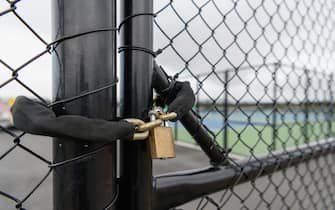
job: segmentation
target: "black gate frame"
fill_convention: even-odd
[[[111,150],[93,160],[87,161],[84,166],[75,166],[71,169],[58,169],[54,174],[54,209],[68,210],[73,209],[96,209],[101,203],[117,191],[116,185],[101,185],[101,191],[94,194],[90,186],[100,179],[91,167],[99,168],[99,172],[111,167],[111,177],[101,176],[105,179],[100,183],[116,183],[116,158],[120,165],[120,178],[119,183],[120,191],[115,209],[140,210],[156,210],[169,209],[205,195],[222,190],[234,185],[249,181],[254,179],[309,160],[335,152],[335,139],[330,138],[316,144],[312,144],[289,151],[285,151],[271,155],[256,158],[252,161],[238,162],[239,167],[235,167],[236,163],[227,164],[228,156],[227,152],[217,144],[203,127],[194,113],[191,111],[180,121],[197,142],[209,158],[210,166],[203,169],[177,172],[153,177],[152,172],[152,161],[150,155],[148,141],[132,142],[120,141],[120,147],[118,153],[115,144],[111,144]],[[153,36],[153,0],[123,0],[121,4],[121,22],[119,30],[121,39],[119,51],[121,60],[121,117],[133,117],[148,120],[147,114],[152,102],[152,83],[151,78],[154,67]],[[60,21],[71,17],[71,12],[66,13],[65,8],[79,8],[80,12],[87,11],[92,8],[82,6],[99,1],[82,0],[72,1],[61,0],[54,4],[54,9],[58,23],[53,25],[56,30],[62,22],[64,27],[63,34],[69,23]],[[63,158],[55,160],[60,161],[86,148],[87,144],[70,145],[58,138],[54,145],[54,154],[64,154]],[[102,13],[96,14],[99,20],[104,21],[107,17],[111,17],[111,22],[115,25],[116,4],[113,0],[110,14]],[[81,89],[65,90],[66,86],[61,87],[62,94],[55,92],[58,99],[69,97],[65,94],[75,95],[80,93]],[[57,51],[61,54],[67,54],[67,50],[80,47],[81,41],[70,44],[66,49],[66,42]],[[109,106],[113,109],[96,115],[116,113],[115,88],[114,88]],[[111,71],[108,66],[101,67],[110,70],[98,73],[100,79],[107,78],[106,74],[113,72],[110,79],[114,79],[115,75],[115,61]],[[161,69],[156,67],[159,73],[163,89],[169,85],[169,81]],[[65,198],[63,194],[67,186],[72,183],[80,183],[71,190],[71,198]],[[109,59],[115,59],[116,49],[115,37],[112,37],[110,46],[114,53],[106,52],[110,55]],[[89,108],[80,113],[92,117],[96,116],[90,112],[98,107],[86,106]],[[59,78],[65,78],[72,72],[63,72],[63,75],[57,75],[55,82],[64,82]],[[105,97],[94,99],[96,104],[106,104]],[[86,80],[80,82],[87,85],[96,84],[88,76]],[[77,26],[84,27],[87,23],[83,20],[78,20]],[[84,176],[89,183],[84,183],[75,179]],[[91,62],[97,62],[89,59],[83,63],[84,69]],[[78,62],[70,59],[62,65],[76,65],[70,62]],[[78,107],[69,107],[70,111],[77,112]],[[68,148],[73,152],[65,153],[64,147]],[[64,81],[70,83],[73,78]],[[88,101],[76,105],[79,107]],[[90,46],[96,45],[93,41]],[[97,145],[89,145],[90,148]]]
[[[122,162],[123,168],[129,174],[123,174],[122,181],[129,184],[120,185],[122,193],[120,199],[121,209],[140,210],[159,210],[172,208],[211,193],[226,189],[234,185],[243,183],[307,161],[322,156],[335,152],[335,139],[330,138],[316,144],[311,144],[290,150],[283,151],[278,153],[257,158],[251,161],[243,161],[237,163],[228,163],[228,153],[217,144],[199,121],[195,114],[191,111],[180,120],[183,125],[208,157],[211,165],[206,168],[196,170],[184,171],[160,175],[152,177],[152,182],[148,182],[152,175],[152,164],[146,142],[139,142],[143,146],[131,143],[125,143],[122,156],[127,160]],[[123,79],[122,102],[124,117],[139,117],[143,119],[148,119],[145,115],[151,103],[152,96],[148,94],[151,90],[151,85],[152,65],[155,58],[143,48],[152,52],[153,38],[152,30],[154,17],[152,0],[129,0],[121,2],[122,13],[121,18],[135,17],[139,14],[144,14],[124,24],[121,34],[122,40],[121,44],[129,47],[127,51],[123,51],[120,55],[121,59],[121,72]],[[156,68],[159,74],[163,90],[168,87],[169,82],[165,75],[160,68]],[[134,47],[141,50],[136,50],[128,46]]]

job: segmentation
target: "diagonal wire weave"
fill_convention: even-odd
[[[8,7],[0,12],[0,17],[13,14],[45,47],[42,51],[15,68],[0,59],[0,63],[12,76],[0,84],[0,89],[15,82],[31,93],[43,103],[48,104],[39,94],[19,79],[19,75],[28,66],[54,50],[59,43],[92,33],[109,32],[117,32],[124,23],[137,16],[148,15],[155,17],[155,49],[145,49],[135,46],[121,46],[119,50],[141,50],[156,56],[159,63],[167,67],[171,74],[175,74],[181,79],[190,80],[197,96],[197,103],[194,109],[214,139],[213,143],[231,151],[231,161],[240,171],[236,173],[236,184],[216,194],[204,196],[194,204],[190,203],[178,208],[195,209],[243,209],[332,209],[335,205],[335,182],[334,155],[328,154],[304,162],[304,151],[301,150],[301,165],[291,167],[290,162],[285,169],[276,173],[268,173],[262,178],[263,169],[259,168],[257,175],[244,185],[238,185],[239,181],[245,178],[243,161],[262,160],[261,156],[275,157],[279,151],[289,154],[292,148],[299,151],[301,145],[323,145],[334,140],[334,94],[333,76],[335,39],[334,34],[334,2],[329,0],[307,1],[266,0],[262,1],[238,0],[240,1],[198,0],[177,1],[169,0],[155,2],[156,13],[140,13],[127,18],[117,27],[98,29],[68,36],[49,43],[42,38],[16,11],[21,1],[8,1]],[[15,148],[20,148],[49,166],[47,173],[25,197],[21,199],[0,190],[0,195],[14,202],[16,208],[21,209],[24,203],[44,181],[55,167],[64,167],[82,161],[106,149],[109,145],[104,145],[93,151],[60,163],[53,163],[22,144],[25,133],[17,134],[0,125],[0,129],[13,138],[13,146],[0,155],[0,160],[5,159]],[[115,85],[117,81],[113,81],[105,86],[66,100],[50,103],[50,107],[63,104],[102,91]],[[175,128],[176,137],[181,140],[190,141],[184,130],[176,123]],[[106,209],[113,205],[117,196],[117,192],[110,204],[106,204]]]
[[[204,123],[216,144],[230,151],[229,159],[237,170],[233,184],[217,193],[206,195],[199,199],[175,209],[335,209],[334,184],[335,171],[332,163],[334,156],[326,145],[334,141],[334,55],[335,39],[334,32],[335,18],[333,12],[335,5],[333,1],[326,0],[308,1],[264,0],[260,1],[242,0],[235,1],[203,0],[189,0],[185,1],[163,0],[154,2],[155,13],[154,30],[154,48],[161,51],[156,60],[172,75],[178,76],[180,80],[189,80],[198,98],[194,109],[197,113],[200,121]],[[287,165],[277,173],[279,165],[271,162],[270,170],[265,171],[262,167],[269,164],[265,160],[279,157],[278,154],[287,154]],[[174,129],[176,139],[189,143],[195,144],[182,126],[176,122]],[[254,170],[255,176],[249,177],[245,169],[254,160],[260,163]],[[305,161],[305,157],[313,154],[318,146],[324,150],[323,155]],[[296,166],[290,158],[294,151],[301,154],[300,163]],[[239,184],[241,180],[246,179],[247,183]]]
[[[63,42],[93,33],[110,32],[116,33],[120,29],[121,25],[117,28],[117,27],[98,29],[77,34],[70,35],[48,43],[35,29],[23,18],[16,11],[21,1],[17,0],[15,1],[7,1],[9,8],[2,11],[0,11],[0,17],[11,14],[15,16],[18,21],[36,38],[46,47],[46,48],[20,65],[16,68],[14,68],[4,61],[0,59],[0,64],[7,70],[11,71],[11,77],[0,84],[0,89],[8,85],[13,82],[15,82],[25,89],[50,108],[57,106],[61,106],[74,101],[100,92],[115,86],[118,81],[112,81],[108,84],[90,91],[85,92],[67,99],[62,100],[49,103],[35,91],[22,81],[19,78],[19,73],[24,70],[30,65],[45,55],[50,53],[56,49],[59,44]],[[64,167],[84,161],[109,148],[109,144],[105,144],[93,150],[86,153],[61,162],[53,162],[43,157],[33,150],[23,145],[25,133],[23,132],[18,134],[2,125],[0,125],[1,130],[13,138],[13,146],[12,146],[0,155],[0,160],[2,160],[12,153],[16,148],[20,148],[48,166],[48,171],[32,189],[22,198],[18,198],[10,194],[0,190],[0,196],[1,196],[15,202],[15,208],[24,210],[23,205],[35,192],[49,176],[54,169],[58,167]],[[111,208],[115,203],[118,196],[118,190],[109,203],[105,205],[104,209],[106,210]],[[135,16],[146,15],[151,15],[149,14],[139,14]],[[133,17],[129,17],[125,22],[131,19]]]
[[[11,71],[11,77],[0,83],[0,89],[11,84],[14,81],[37,98],[37,99],[50,108],[56,107],[58,108],[63,106],[66,104],[100,92],[104,91],[117,85],[118,80],[113,81],[101,87],[80,94],[69,98],[49,103],[40,95],[21,80],[19,78],[19,74],[32,64],[47,54],[51,54],[57,47],[60,43],[84,36],[94,33],[103,33],[110,32],[115,33],[119,31],[124,24],[134,18],[141,16],[154,16],[154,14],[148,13],[140,13],[132,15],[126,18],[116,27],[95,29],[90,31],[86,31],[81,33],[69,35],[58,39],[49,43],[16,11],[21,0],[12,1],[7,0],[8,8],[0,11],[0,17],[12,14],[25,28],[29,30],[32,35],[36,38],[44,45],[45,49],[27,60],[16,68],[12,67],[8,63],[1,59],[0,60],[0,64],[4,66],[6,70]],[[17,134],[5,127],[0,125],[1,130],[13,138],[13,146],[12,146],[0,155],[0,160],[4,159],[13,152],[16,148],[20,148],[42,162],[47,165],[49,169],[45,175],[41,179],[22,199],[17,198],[14,196],[0,190],[0,195],[16,203],[14,208],[23,209],[24,202],[30,198],[34,193],[48,177],[53,170],[58,167],[63,167],[81,162],[86,160],[109,148],[109,144],[105,144],[93,150],[86,153],[61,162],[57,162],[55,163],[43,157],[36,152],[22,144],[25,134],[24,132]],[[104,210],[110,209],[115,203],[118,196],[118,190],[117,191],[111,200],[104,208]],[[129,50],[141,50],[150,52],[150,49],[139,49],[130,46]],[[121,46],[120,48],[121,52],[126,46]],[[116,183],[117,187],[118,188],[118,183]]]

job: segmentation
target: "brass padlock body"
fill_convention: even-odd
[[[161,126],[153,128],[150,132],[150,136],[149,141],[150,139],[151,153],[152,159],[160,159],[171,158],[175,158],[176,156],[174,141],[173,137],[172,128],[170,127],[164,127]]]

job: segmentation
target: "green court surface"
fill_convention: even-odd
[[[277,127],[275,133],[273,127],[269,126],[249,126],[239,129],[227,129],[227,147],[232,149],[232,153],[243,156],[258,155],[263,155],[268,153],[271,151],[280,150],[295,147],[310,142],[320,141],[327,137],[332,136],[335,132],[335,122],[332,123],[324,121],[319,123],[311,123],[307,124],[301,123],[297,123],[283,124]],[[195,142],[185,129],[179,127],[177,131],[176,139],[186,143],[196,144]],[[222,147],[224,144],[223,131],[211,130],[216,135],[215,139]]]

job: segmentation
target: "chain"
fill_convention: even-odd
[[[134,125],[135,125],[135,133],[133,139],[134,140],[144,140],[148,138],[149,136],[149,131],[159,126],[165,121],[175,119],[177,116],[177,114],[173,112],[169,113],[158,112],[153,109],[149,113],[149,115],[154,115],[156,119],[149,122],[145,122],[139,119],[132,118],[124,119]]]

